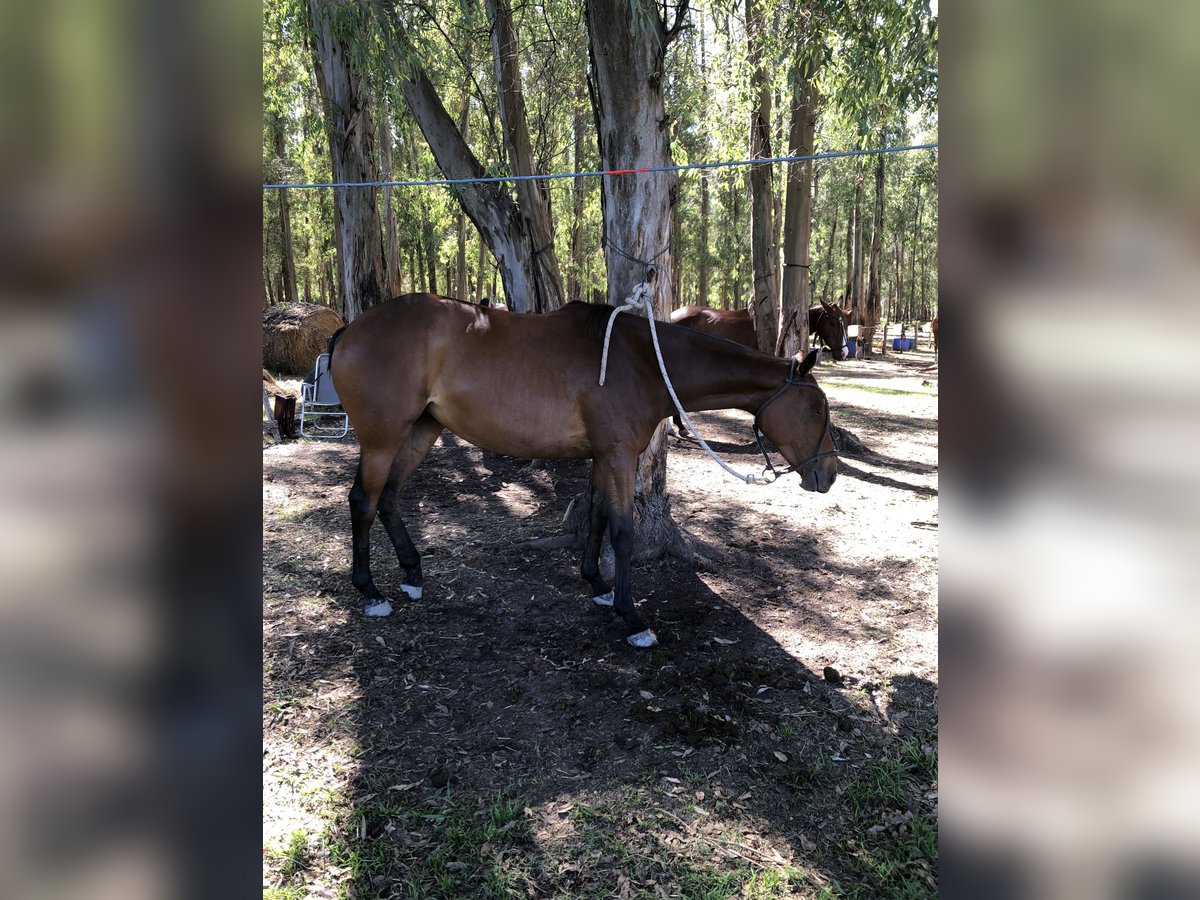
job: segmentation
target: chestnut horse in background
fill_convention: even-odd
[[[703,307],[687,306],[673,312],[670,319],[672,323],[718,336],[752,348],[757,348],[756,332],[750,310],[720,310]],[[815,338],[820,338],[822,344],[829,349],[836,360],[843,360],[848,356],[847,327],[851,311],[842,308],[836,304],[822,301],[808,310],[810,343],[815,343]]]
[[[621,314],[613,325],[605,387],[597,385],[605,332],[612,307],[574,302],[546,315],[521,315],[428,294],[410,294],[369,309],[330,339],[331,373],[339,396],[360,442],[360,460],[350,499],[353,539],[353,585],[364,595],[366,616],[389,616],[393,606],[373,582],[369,563],[370,529],[378,512],[406,575],[399,590],[414,600],[423,596],[421,559],[399,514],[398,494],[445,428],[469,442],[495,453],[522,458],[592,458],[589,525],[581,569],[596,604],[614,607],[627,623],[631,645],[648,648],[658,641],[634,608],[631,584],[634,488],[638,455],[646,448],[659,422],[674,410],[654,355],[646,319]],[[811,374],[817,354],[784,360],[696,331],[663,323],[657,326],[663,356],[679,399],[687,410],[738,408],[755,414],[757,424],[801,477],[804,490],[828,492],[838,473],[827,399]],[[607,525],[616,559],[614,587],[602,578],[597,560]]]
[[[757,348],[757,338],[751,312],[747,310],[719,310],[705,307],[687,306],[673,311],[670,322],[730,340],[750,348]],[[821,301],[809,309],[809,327],[810,345],[815,337],[819,337],[824,346],[830,349],[835,360],[844,360],[848,357],[847,328],[850,310],[842,309],[839,305]],[[685,434],[681,419],[675,412],[672,416],[673,425],[680,436]]]

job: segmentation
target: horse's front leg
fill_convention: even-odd
[[[634,542],[634,519],[633,510],[636,456],[619,465],[610,467],[607,483],[610,540],[614,549],[615,564],[614,607],[624,619],[629,629],[628,642],[636,647],[651,647],[658,643],[656,636],[646,625],[636,611],[632,596],[632,554]]]
[[[589,505],[588,528],[580,573],[591,587],[593,601],[599,606],[612,607],[614,603],[614,597],[611,585],[601,576],[599,560],[604,531],[608,523],[605,494],[598,475],[600,468],[593,462],[589,491]]]

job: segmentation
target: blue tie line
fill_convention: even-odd
[[[817,154],[718,162],[582,172],[516,176],[501,176],[455,179],[445,179],[406,181],[386,181],[351,183],[266,184],[263,189],[371,188],[386,187],[443,186],[466,184],[499,183],[535,180],[535,181],[623,175],[645,173],[675,172],[691,170],[798,162],[931,149],[937,149],[938,143],[888,147],[875,149],[836,151]]]

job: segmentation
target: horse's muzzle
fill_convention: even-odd
[[[827,493],[837,477],[836,463],[829,464],[819,463],[814,465],[805,472],[801,481],[801,485],[804,490]]]

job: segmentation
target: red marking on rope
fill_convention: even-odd
[[[605,172],[606,175],[618,175],[638,173],[649,171],[649,167],[642,167],[642,168],[611,170]]]

